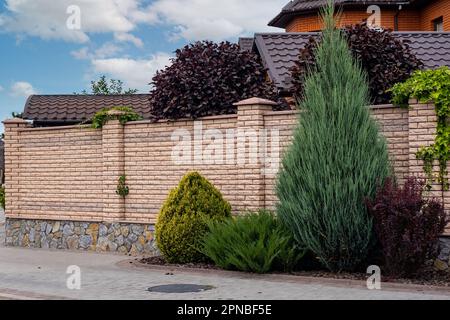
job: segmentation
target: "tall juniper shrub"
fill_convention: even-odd
[[[399,187],[392,179],[388,179],[384,185],[379,190],[375,199],[367,202],[370,213],[374,218],[374,222],[377,238],[380,243],[384,258],[386,271],[393,276],[410,276],[419,270],[429,258],[435,258],[439,236],[443,233],[446,225],[446,215],[442,203],[435,199],[425,199],[423,195],[425,182],[414,178],[409,178],[403,187]]]
[[[391,172],[385,140],[379,134],[377,125],[371,117],[367,106],[370,100],[366,76],[360,66],[353,60],[343,33],[335,27],[333,1],[323,10],[324,29],[321,43],[315,50],[316,66],[306,78],[304,90],[304,99],[299,105],[303,111],[299,117],[299,122],[294,134],[294,141],[284,158],[277,182],[277,194],[280,201],[277,208],[280,219],[290,229],[298,243],[307,246],[324,266],[333,271],[345,270],[354,271],[360,263],[366,259],[373,239],[373,225],[364,202],[365,198],[375,196],[378,183],[382,183]]]

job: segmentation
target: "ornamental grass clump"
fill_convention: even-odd
[[[262,211],[228,219],[223,222],[213,222],[209,224],[209,231],[202,240],[202,252],[213,261],[218,266],[224,269],[258,273],[266,273],[274,270],[285,271],[290,271],[295,268],[299,261],[304,256],[304,250],[300,249],[294,240],[291,233],[281,224],[273,213],[266,211]]]
[[[158,247],[166,260],[170,263],[192,263],[205,261],[206,259],[199,249],[201,240],[208,229],[208,225],[211,221],[222,220],[231,216],[231,206],[222,196],[219,190],[214,187],[209,181],[196,172],[191,172],[184,177],[176,188],[171,191],[169,196],[162,208],[156,226],[156,239]]]
[[[299,117],[299,122],[294,134],[294,141],[284,158],[277,182],[277,193],[279,200],[277,210],[279,218],[292,233],[299,245],[303,245],[313,253],[326,268],[333,271],[354,271],[366,259],[374,239],[372,218],[368,214],[364,199],[374,197],[379,184],[384,182],[391,172],[386,143],[379,133],[377,123],[372,119],[368,107],[370,99],[367,78],[360,66],[352,57],[343,33],[335,27],[333,2],[330,1],[322,14],[325,28],[323,32],[321,44],[315,49],[316,66],[305,79],[304,100],[298,105],[303,111]]]

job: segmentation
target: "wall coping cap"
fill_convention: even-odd
[[[116,110],[112,109],[114,110],[109,110],[107,113],[108,115],[115,116],[125,115],[126,113],[125,111],[117,110]]]
[[[277,103],[269,100],[255,97],[248,99],[232,104],[235,106],[240,106],[259,105],[264,105],[273,106],[277,105]]]
[[[14,118],[10,119],[7,119],[3,121],[3,124],[27,124],[29,123],[25,120],[20,118]]]

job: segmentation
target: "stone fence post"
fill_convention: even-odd
[[[103,169],[103,220],[107,222],[111,221],[125,220],[126,216],[125,207],[125,199],[117,194],[116,193],[119,177],[125,174],[124,132],[124,126],[117,120],[109,120],[102,128]],[[107,115],[118,116],[124,113],[122,111],[110,110]]]
[[[25,120],[18,118],[4,120],[5,133],[4,138],[5,147],[4,145],[5,155],[5,196],[6,202],[5,207],[5,213],[6,217],[10,216],[14,216],[16,217],[20,215],[20,147],[20,130],[29,126]]]
[[[276,103],[268,100],[257,98],[251,98],[234,104],[237,108],[237,163],[239,168],[236,180],[238,190],[237,201],[239,204],[237,209],[240,211],[249,210],[257,210],[265,207],[265,181],[264,170],[265,162],[260,158],[264,155],[263,151],[265,140],[265,130],[264,116],[267,112],[271,112],[273,107]]]
[[[417,152],[423,147],[427,147],[431,145],[435,142],[437,125],[437,118],[434,103],[419,103],[416,99],[412,99],[408,102],[410,106],[408,118],[409,122],[409,175],[419,177],[422,179],[426,178],[423,167],[425,162],[417,158]],[[431,196],[436,198],[443,199],[443,190],[441,184],[437,183],[433,183],[432,187]],[[439,167],[436,162],[432,173],[437,175],[439,171]]]

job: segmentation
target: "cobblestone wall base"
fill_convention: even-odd
[[[100,252],[115,252],[123,254],[139,255],[144,254],[155,254],[157,251],[154,239],[154,225],[122,223],[92,222],[61,221],[20,219],[7,218],[5,223],[6,239],[6,246],[52,249],[82,250]]]
[[[450,237],[443,237],[440,239],[439,246],[439,255],[435,262],[435,268],[442,271],[445,270],[450,272]]]

